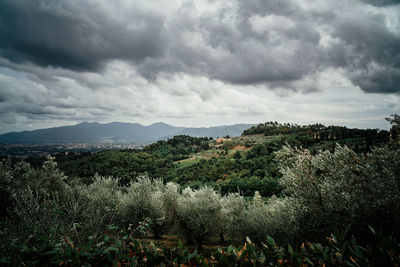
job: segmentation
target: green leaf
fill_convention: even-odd
[[[183,245],[181,241],[179,239],[178,242],[178,247],[179,249],[183,249]]]
[[[275,248],[276,246],[276,244],[274,240],[271,236],[268,236],[267,239],[268,244],[272,247]]]
[[[288,247],[288,251],[290,255],[293,255],[294,251],[292,246],[289,244]]]

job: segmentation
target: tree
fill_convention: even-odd
[[[196,240],[199,249],[202,249],[202,244],[205,239],[213,236],[219,233],[219,228],[217,227],[220,223],[221,214],[220,216],[221,209],[220,196],[211,188],[206,186],[195,191],[189,188],[184,189],[178,200],[178,207],[177,212],[181,229],[187,240],[187,243],[191,243],[193,239]]]
[[[234,155],[233,154],[233,158],[237,160],[241,159],[241,155],[240,151],[236,151]]]
[[[389,117],[385,119],[392,125],[392,127],[390,133],[390,141],[396,143],[400,143],[400,116],[397,114],[393,114]]]
[[[226,156],[229,152],[229,146],[227,142],[226,141],[223,145],[223,146]]]
[[[324,235],[331,231],[332,226],[340,227],[347,224],[358,224],[361,234],[368,224],[377,225],[387,221],[393,222],[400,217],[399,203],[400,185],[400,151],[394,147],[386,146],[374,149],[366,156],[357,154],[348,148],[337,145],[334,153],[327,151],[312,156],[308,150],[286,147],[276,153],[283,175],[280,181],[285,195],[291,197],[297,203],[300,208],[299,224],[301,225],[302,234],[308,237]],[[388,223],[384,228],[398,231],[396,225]]]
[[[137,226],[139,222],[149,219],[151,220],[151,226],[156,238],[159,238],[165,221],[165,213],[163,205],[163,182],[160,180],[151,180],[148,176],[144,175],[137,178],[137,181],[130,184],[130,185],[126,190],[126,194],[123,194],[121,201],[121,210],[122,218],[127,220],[128,223]]]
[[[85,236],[89,236],[90,234],[97,235],[101,235],[107,228],[107,226],[113,223],[113,219],[117,213],[121,194],[119,185],[118,184],[118,179],[111,177],[103,177],[96,175],[92,184],[88,185],[77,185],[74,189],[77,195],[76,199],[80,209],[80,213],[75,216],[76,222],[82,223],[82,229]]]
[[[386,120],[392,125],[392,129],[400,129],[400,115],[396,114],[392,114],[392,115],[389,116],[391,117],[387,117]]]
[[[263,201],[261,196],[257,190],[254,195],[252,203],[248,206],[244,212],[244,220],[245,220],[243,233],[253,241],[260,244],[266,240],[267,236],[272,236],[284,242],[291,238],[296,233],[298,228],[297,223],[297,204],[290,197],[282,198],[278,198],[274,196],[268,199],[267,203]]]
[[[221,235],[223,238],[223,234],[228,234],[232,237],[242,239],[246,238],[243,235],[246,222],[245,211],[246,205],[244,197],[236,193],[229,193],[229,194],[221,198]]]

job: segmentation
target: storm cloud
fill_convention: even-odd
[[[45,67],[49,66],[66,68],[78,71],[96,71],[100,69],[103,63],[113,59],[121,59],[135,61],[141,61],[148,57],[159,56],[162,52],[162,35],[163,29],[162,19],[151,13],[144,14],[133,8],[129,14],[129,21],[120,21],[109,16],[107,7],[102,8],[93,1],[75,1],[59,2],[35,0],[31,1],[16,0],[8,1],[0,1],[0,37],[1,56],[14,62],[31,62]]]
[[[0,0],[0,75],[0,120],[9,123],[21,121],[21,116],[31,119],[44,118],[77,121],[81,119],[107,118],[107,114],[123,113],[127,116],[145,116],[178,118],[191,114],[193,107],[205,106],[207,111],[220,115],[235,111],[239,115],[247,114],[280,113],[272,107],[265,106],[260,98],[262,91],[272,92],[279,97],[286,97],[296,93],[312,95],[328,90],[333,91],[344,84],[368,93],[386,95],[393,101],[400,94],[400,1],[350,0],[273,0],[155,1],[90,1]],[[225,100],[225,106],[217,104],[224,95],[245,97],[251,106]],[[108,99],[114,99],[114,104],[109,106]],[[170,107],[169,101],[173,101],[177,107]],[[173,98],[183,100],[178,104]],[[145,100],[152,105],[142,105]]]
[[[399,79],[398,69],[400,64],[399,10],[397,5],[391,6],[391,10],[372,9],[367,5],[378,1],[329,1],[306,3],[299,1],[278,0],[222,1],[210,1],[200,8],[186,1],[164,10],[156,5],[161,3],[156,1],[154,6],[145,6],[141,3],[85,1],[58,2],[37,0],[30,1],[14,0],[1,0],[0,5],[0,55],[12,62],[22,63],[29,62],[43,67],[52,66],[78,71],[98,72],[111,60],[123,60],[135,65],[140,73],[148,79],[153,79],[161,72],[173,73],[181,72],[204,76],[236,84],[267,84],[273,87],[293,87],[292,82],[330,67],[341,67],[347,69],[353,82],[367,92],[399,92],[395,82]],[[384,71],[371,73],[371,64],[376,64]],[[378,3],[386,7],[397,2],[387,1]],[[333,41],[324,44],[323,38]],[[365,82],[366,77],[372,81]]]

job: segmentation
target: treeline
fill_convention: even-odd
[[[361,245],[371,242],[368,225],[384,230],[388,235],[399,238],[400,204],[400,149],[395,145],[376,148],[367,155],[357,154],[347,148],[338,145],[333,153],[326,151],[313,155],[306,149],[286,147],[274,153],[281,175],[279,183],[283,190],[282,197],[273,196],[265,202],[258,193],[249,201],[239,194],[231,193],[224,196],[206,185],[198,189],[186,188],[182,189],[175,183],[140,176],[126,186],[121,186],[115,177],[94,177],[93,182],[88,185],[69,179],[57,169],[55,162],[50,157],[39,170],[23,162],[13,165],[3,161],[0,165],[2,215],[0,245],[1,261],[12,265],[23,264],[28,262],[42,265],[51,259],[56,264],[70,260],[86,259],[87,253],[73,259],[72,251],[80,255],[71,244],[91,251],[113,245],[115,249],[134,237],[145,223],[156,238],[164,233],[177,234],[186,240],[186,244],[196,243],[199,249],[209,238],[219,238],[222,244],[227,241],[234,244],[242,243],[248,238],[262,248],[268,236],[272,236],[282,244],[298,247],[305,240],[320,242],[336,228],[343,230],[345,225],[352,225],[351,235],[356,236]],[[345,254],[347,258],[341,258],[334,253],[330,254],[337,261],[353,262],[348,255],[352,255],[354,265],[360,264],[363,253]],[[388,251],[385,260],[394,260],[390,253],[399,247],[397,242],[387,244],[372,244]],[[221,253],[236,258],[231,249]],[[264,250],[276,253],[274,245],[267,241],[272,250]],[[127,253],[133,254],[137,247],[133,246]],[[290,249],[281,253],[295,253]],[[289,260],[282,256],[281,260]]]
[[[279,135],[288,135],[293,134],[297,136],[305,136],[310,137],[309,141],[312,143],[316,143],[322,141],[342,140],[351,139],[360,139],[365,140],[368,150],[374,145],[378,145],[389,141],[390,135],[388,131],[376,129],[351,129],[346,127],[336,126],[325,126],[321,124],[317,124],[301,126],[296,124],[291,124],[287,123],[283,124],[276,122],[266,122],[266,123],[251,127],[243,132],[243,135],[252,135],[261,134],[266,136]]]

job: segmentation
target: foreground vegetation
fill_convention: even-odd
[[[398,240],[400,233],[398,226],[400,219],[400,150],[397,144],[385,144],[373,148],[367,153],[357,153],[348,147],[336,144],[334,149],[317,152],[287,144],[281,147],[279,140],[255,145],[244,155],[211,159],[204,162],[223,161],[227,164],[243,164],[254,155],[263,155],[269,159],[264,171],[270,173],[276,168],[275,180],[280,192],[265,199],[257,190],[250,199],[239,192],[230,192],[204,184],[193,188],[184,186],[169,178],[163,180],[147,175],[137,175],[129,179],[95,175],[87,181],[67,176],[57,168],[57,164],[51,156],[38,169],[25,162],[2,161],[0,165],[1,227],[0,241],[1,263],[11,265],[125,265],[177,265],[181,264],[226,266],[239,265],[288,265],[292,266],[309,265],[381,266],[399,264],[400,246]],[[172,145],[167,142],[149,147],[152,157],[166,158],[156,153],[165,153],[164,145]],[[170,246],[162,241],[165,235],[171,236],[176,235],[185,245],[177,241],[177,245]],[[217,244],[219,249],[207,249],[210,243]],[[198,144],[189,143],[185,149],[190,150]],[[149,152],[137,152],[133,155],[140,155]],[[235,180],[245,179],[243,175]],[[156,165],[155,169],[164,167]]]
[[[278,246],[270,236],[261,246],[257,246],[248,239],[243,246],[236,247],[232,246],[218,249],[208,256],[204,256],[196,250],[192,251],[184,247],[179,240],[177,247],[157,247],[153,243],[145,244],[137,239],[123,238],[116,242],[109,239],[108,234],[101,243],[90,242],[86,244],[75,244],[68,238],[54,246],[48,246],[42,239],[36,242],[37,246],[33,250],[26,247],[20,250],[19,264],[31,266],[49,266],[53,265],[64,266],[189,266],[398,266],[400,259],[400,245],[394,238],[382,236],[371,227],[371,243],[364,247],[359,245],[353,236],[349,237],[346,231],[338,237],[333,234],[323,243],[307,242],[293,248],[290,244],[286,247]],[[3,256],[0,263],[11,264],[9,258]]]

